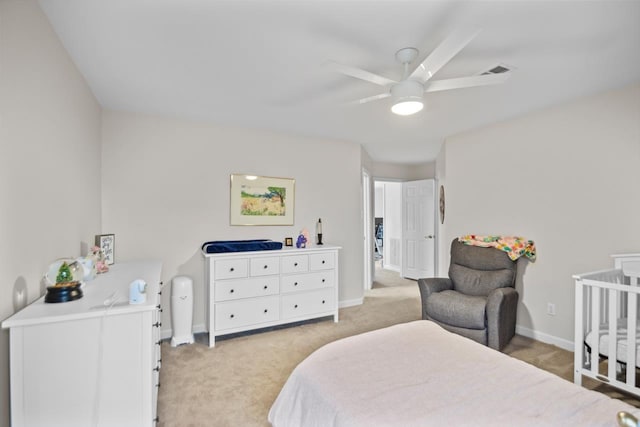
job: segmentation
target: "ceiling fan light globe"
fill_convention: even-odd
[[[404,80],[393,86],[392,86],[390,91],[394,102],[390,110],[395,114],[404,116],[414,114],[422,110],[424,106],[423,100],[424,86],[419,82],[411,80]]]
[[[397,102],[391,107],[391,111],[395,114],[405,116],[411,115],[416,113],[422,110],[424,106],[422,100],[408,100],[402,101]]]

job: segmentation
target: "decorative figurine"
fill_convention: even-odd
[[[102,250],[97,246],[93,246],[91,249],[91,253],[88,257],[92,258],[98,274],[108,272],[109,268],[106,261],[105,256]]]
[[[59,269],[56,279],[56,285],[62,285],[67,284],[73,281],[73,276],[71,272],[70,268],[66,261],[64,262],[63,262]]]
[[[306,248],[307,239],[306,238],[301,232],[297,238],[296,244],[296,248]]]
[[[312,241],[310,237],[310,233],[309,233],[308,229],[304,228],[301,230],[301,234],[304,236],[305,240],[305,247],[309,247],[312,246]]]
[[[82,257],[76,258],[76,262],[81,266],[83,271],[83,275],[82,280],[85,282],[95,279],[97,272],[97,268],[91,253],[89,253],[86,257]]]

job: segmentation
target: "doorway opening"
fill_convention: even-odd
[[[402,268],[402,183],[396,181],[374,180],[374,237],[375,243],[374,252],[374,258],[376,261],[376,266],[386,270],[391,270],[400,273]]]
[[[364,240],[369,242],[366,265],[376,267],[367,269],[374,279],[385,271],[397,272],[403,278],[415,279],[435,276],[435,222],[434,179],[401,182],[373,178],[373,204],[369,199],[369,206],[374,205],[370,216],[365,222],[369,224],[366,228],[370,236]]]

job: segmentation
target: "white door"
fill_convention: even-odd
[[[411,279],[416,279],[435,276],[435,183],[433,179],[403,182],[402,206],[403,210],[402,243],[402,276]]]

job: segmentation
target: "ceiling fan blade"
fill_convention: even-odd
[[[355,104],[359,105],[386,98],[391,96],[392,95],[388,92],[364,98],[350,102],[349,104]]]
[[[396,81],[387,78],[358,68],[331,61],[327,63],[327,67],[331,68],[334,71],[362,80],[381,86],[385,87],[397,83]]]
[[[478,86],[482,86],[502,83],[510,77],[511,72],[504,72],[506,73],[492,74],[486,74],[475,76],[431,81],[425,84],[425,92],[433,92],[445,90],[464,88]]]
[[[418,79],[422,82],[426,82],[470,42],[480,31],[478,28],[471,30],[460,30],[455,32],[448,37],[428,55],[426,59],[413,71],[409,78],[414,79]]]

